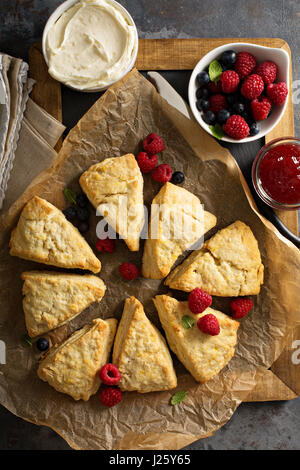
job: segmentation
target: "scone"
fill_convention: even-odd
[[[170,183],[166,183],[152,201],[151,214],[148,237],[146,241],[143,256],[142,273],[145,278],[161,279],[168,275],[176,259],[187,249],[193,245],[208,231],[216,225],[216,217],[212,214],[203,210],[203,206],[197,197],[185,189],[177,186]]]
[[[47,382],[58,391],[69,395],[75,400],[82,400],[87,401],[92,395],[96,393],[101,383],[98,372],[102,366],[108,362],[109,357],[117,325],[117,320],[113,318],[107,320],[97,319],[93,320],[92,325],[87,325],[77,331],[69,338],[65,342],[49,351],[45,358],[40,361],[37,373],[40,379]]]
[[[91,271],[95,273],[99,272],[101,268],[101,263],[95,255],[90,247],[77,229],[68,221],[60,210],[47,201],[39,197],[35,196],[26,204],[22,211],[17,225],[12,232],[10,242],[10,255],[37,262],[64,268],[77,268]]]
[[[139,251],[139,245],[140,235],[144,222],[143,191],[143,178],[135,157],[131,154],[127,154],[119,157],[108,158],[97,164],[93,165],[85,172],[81,176],[79,182],[83,190],[92,204],[108,223],[124,240],[131,251]]]
[[[153,300],[158,312],[160,320],[165,332],[169,346],[197,382],[203,383],[211,379],[217,375],[226,364],[230,361],[234,354],[237,341],[237,331],[240,324],[221,312],[208,308],[202,313],[196,315],[190,312],[187,302],[180,302],[173,298],[166,295],[158,295]],[[207,314],[213,314],[217,317],[220,327],[220,331],[219,335],[213,336],[208,335],[200,331],[197,326],[197,319]],[[196,322],[190,329],[185,329],[182,323],[182,318],[185,314],[189,316]]]
[[[118,384],[123,391],[137,391],[141,393],[168,390],[172,389],[177,386],[177,380],[172,361],[168,348],[164,339],[157,329],[146,316],[142,305],[136,298],[130,297],[125,300],[125,304],[121,320],[117,332],[113,352],[113,362],[118,368],[122,376],[121,380]]]
[[[262,263],[257,241],[249,227],[241,221],[237,221],[218,232],[206,242],[201,249],[194,252],[180,265],[169,275],[165,282],[166,285],[172,288],[189,292],[198,286],[211,295],[222,296],[237,296],[254,295],[260,293],[260,287],[263,282],[263,276],[264,268]]]
[[[25,316],[25,321],[29,336],[33,337],[54,329],[64,324],[74,318],[90,305],[94,302],[100,302],[105,293],[106,287],[103,281],[99,278],[93,275],[88,275],[66,274],[53,272],[33,271],[28,272],[23,272],[21,276],[24,281],[22,292],[24,296],[23,301],[23,308]]]

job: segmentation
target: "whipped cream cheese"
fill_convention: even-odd
[[[49,65],[49,74],[57,80],[81,90],[105,87],[118,80],[127,70],[135,52],[137,39],[135,27],[123,11],[115,4],[107,0],[81,0],[62,14],[56,22],[50,27],[46,41],[46,49]]]

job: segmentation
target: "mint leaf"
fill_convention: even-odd
[[[217,139],[221,140],[224,135],[223,129],[222,129],[221,125],[217,123],[217,124],[209,126],[210,129],[213,134]]]
[[[174,405],[181,403],[186,397],[187,396],[187,392],[183,391],[178,391],[172,396],[171,400],[171,404]]]
[[[65,188],[63,192],[64,194],[64,195],[68,201],[69,202],[72,204],[76,204],[76,193],[74,193],[71,189],[67,188]]]
[[[193,318],[188,315],[184,315],[182,318],[182,324],[186,330],[187,329],[188,329],[194,326],[195,322]]]
[[[209,66],[209,76],[211,81],[214,82],[218,81],[219,80],[223,70],[221,64],[216,60],[215,60],[211,62]]]

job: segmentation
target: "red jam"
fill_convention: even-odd
[[[259,167],[258,175],[264,190],[272,199],[280,203],[287,204],[296,204],[300,202],[300,146],[295,144],[282,144],[272,148],[266,152],[261,161]]]

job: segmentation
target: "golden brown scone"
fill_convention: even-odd
[[[47,201],[35,195],[25,206],[22,211],[17,225],[12,232],[10,242],[10,255],[37,262],[64,268],[77,268],[91,271],[95,273],[99,272],[101,268],[101,264],[88,244],[77,229],[68,221],[60,210]]]
[[[37,373],[40,379],[47,382],[58,391],[69,395],[75,400],[89,400],[90,396],[96,393],[101,383],[98,372],[102,366],[108,362],[109,357],[117,325],[117,320],[113,318],[107,320],[95,319],[91,325],[87,325],[76,332],[62,344],[50,350],[48,354],[40,361]]]
[[[237,331],[240,324],[221,312],[208,308],[203,313],[195,315],[189,309],[187,302],[180,302],[173,298],[166,295],[158,295],[153,300],[158,312],[160,320],[165,332],[169,346],[186,368],[197,381],[203,383],[211,379],[217,375],[226,364],[230,361],[234,354],[237,341]],[[200,331],[197,326],[198,319],[207,314],[213,314],[217,317],[220,327],[220,331],[219,335],[213,336],[208,335]],[[190,329],[185,329],[182,323],[182,318],[185,314],[189,316],[196,322]]]
[[[157,329],[146,316],[142,305],[136,298],[130,297],[125,300],[125,304],[121,320],[117,332],[113,352],[113,362],[118,368],[122,376],[121,380],[118,384],[123,391],[136,391],[143,393],[157,391],[170,390],[177,386],[177,380],[172,361],[168,348],[164,339]]]
[[[52,272],[34,271],[23,272],[21,276],[24,281],[23,288],[23,308],[25,316],[25,321],[29,336],[33,337],[54,329],[64,324],[74,318],[90,305],[94,302],[100,302],[105,293],[106,287],[103,281],[99,278],[93,275],[87,275],[68,274]]]
[[[200,200],[194,195],[185,189],[169,183],[165,183],[152,201],[151,212],[151,220],[149,226],[149,233],[145,245],[143,257],[142,273],[145,278],[161,279],[168,275],[175,261],[185,250],[189,248],[216,224],[216,217],[212,214],[203,210]]]
[[[202,248],[192,253],[182,264],[175,268],[173,272],[166,278],[165,284],[172,288],[189,292],[197,287],[201,288],[211,295],[222,296],[237,296],[254,295],[260,293],[260,287],[263,282],[263,277],[264,267],[262,263],[257,241],[254,236],[250,228],[242,222],[237,221],[218,232],[204,244]]]
[[[92,204],[106,220],[109,224],[124,240],[131,251],[139,251],[139,245],[140,235],[144,222],[143,191],[143,178],[135,157],[131,154],[127,154],[119,157],[108,158],[97,164],[93,165],[85,172],[81,176],[79,182],[83,190]]]

